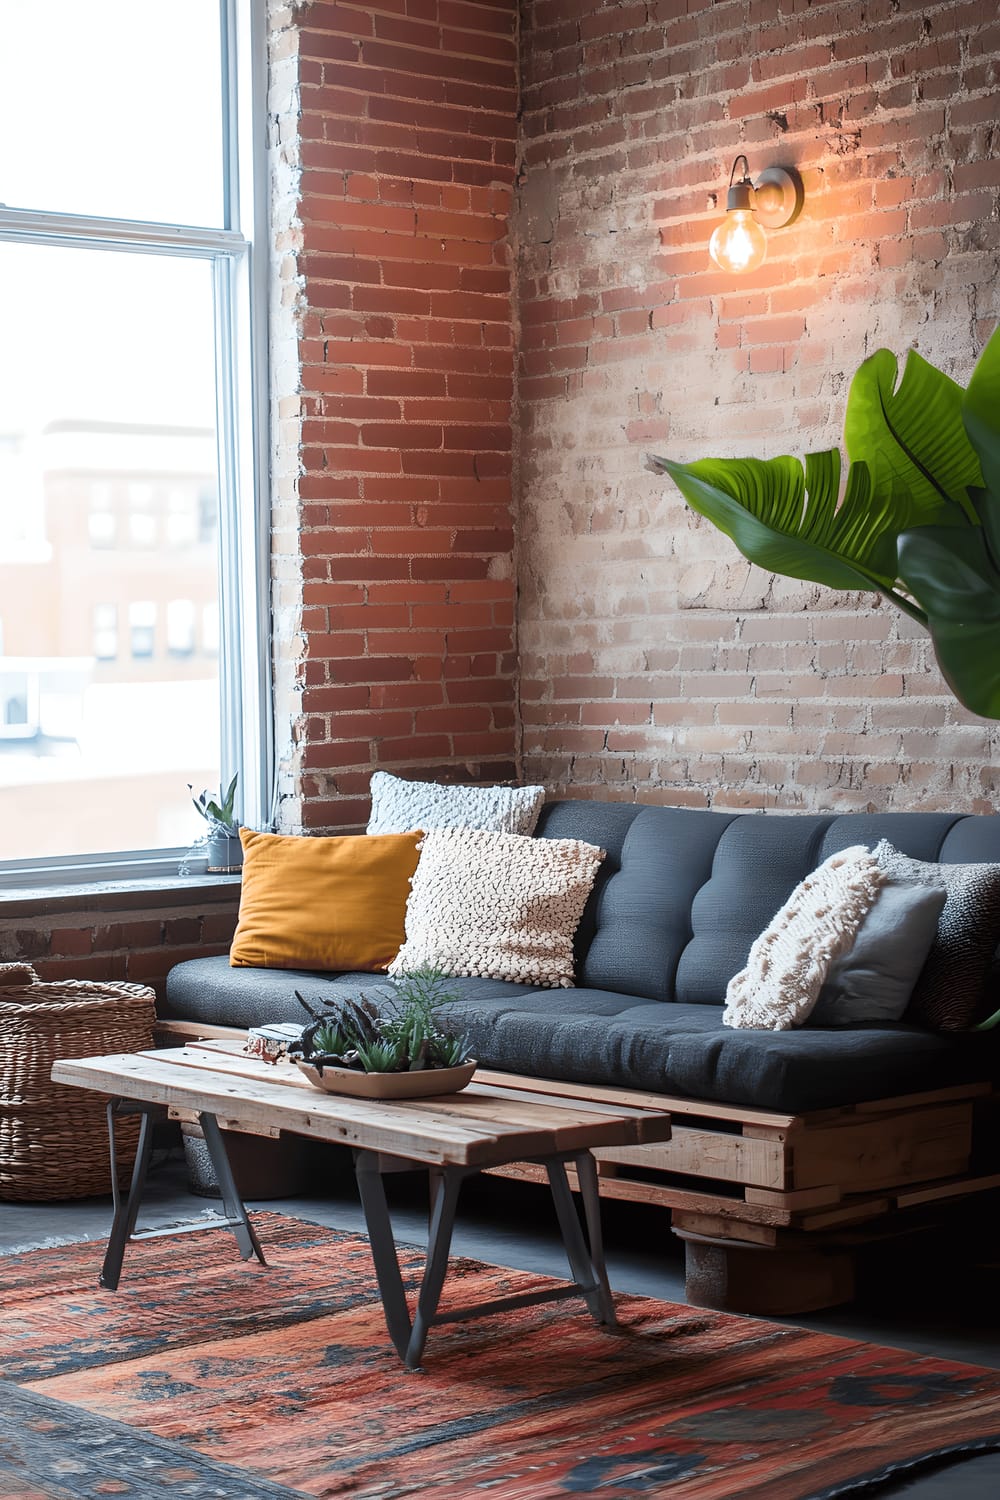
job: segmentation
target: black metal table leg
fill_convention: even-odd
[[[405,1362],[411,1334],[411,1319],[400,1272],[392,1227],[377,1152],[357,1149],[354,1154],[356,1176],[371,1247],[372,1256],[387,1328],[397,1352]]]
[[[573,1158],[577,1172],[584,1212],[590,1261],[601,1288],[600,1299],[604,1316],[602,1321],[609,1326],[617,1326],[613,1298],[607,1274],[604,1252],[599,1191],[596,1162],[590,1151],[583,1151]]]
[[[405,1364],[412,1369],[419,1367],[428,1332],[434,1320],[446,1276],[452,1235],[458,1199],[464,1173],[439,1166],[430,1170],[432,1207],[427,1258],[410,1337],[404,1357]]]
[[[568,1182],[564,1162],[561,1157],[544,1158],[561,1233],[574,1281],[596,1321],[600,1323],[614,1323],[614,1313],[610,1295],[606,1294],[603,1277],[583,1234]]]
[[[145,1186],[152,1143],[152,1128],[156,1119],[164,1115],[164,1106],[145,1101],[109,1100],[107,1112],[112,1173],[113,1219],[99,1282],[107,1290],[116,1290],[119,1284],[125,1249],[130,1241],[198,1232],[216,1226],[201,1220],[136,1233],[135,1228]],[[224,1212],[216,1221],[219,1227],[232,1227],[243,1260],[256,1256],[262,1265],[267,1262],[238,1192],[215,1115],[202,1113],[199,1117],[206,1143],[222,1196]],[[118,1115],[136,1115],[141,1117],[139,1140],[127,1197],[122,1197],[117,1178],[115,1120]]]
[[[226,1221],[233,1230],[242,1257],[245,1261],[255,1255],[261,1264],[266,1264],[262,1250],[235,1183],[225,1147],[216,1118],[212,1113],[202,1112],[198,1116],[226,1212]]]
[[[616,1327],[614,1307],[604,1262],[596,1168],[590,1152],[572,1152],[537,1158],[546,1168],[573,1281],[536,1292],[527,1292],[437,1313],[445,1280],[460,1188],[464,1178],[477,1172],[475,1167],[440,1165],[430,1167],[431,1201],[428,1248],[415,1313],[412,1320],[403,1284],[383,1181],[385,1171],[408,1169],[418,1163],[385,1158],[376,1151],[359,1149],[354,1152],[355,1168],[385,1320],[393,1345],[408,1369],[418,1369],[431,1326],[481,1318],[531,1305],[582,1296],[597,1323]],[[577,1167],[587,1226],[586,1237],[580,1223],[566,1174],[567,1160]]]
[[[146,1179],[152,1141],[152,1124],[150,1110],[142,1107],[139,1139],[127,1197],[123,1201],[118,1184],[115,1115],[123,1107],[120,1100],[110,1099],[107,1106],[107,1114],[114,1211],[112,1225],[99,1282],[105,1289],[116,1290],[119,1283],[125,1248],[133,1233]]]
[[[438,1304],[446,1276],[453,1228],[461,1184],[470,1169],[442,1166],[430,1168],[431,1196],[428,1249],[414,1318],[410,1314],[402,1279],[384,1187],[382,1160],[378,1152],[359,1150],[355,1152],[355,1167],[386,1324],[395,1349],[408,1369],[418,1369],[430,1327],[435,1323]],[[399,1161],[401,1168],[411,1164]]]

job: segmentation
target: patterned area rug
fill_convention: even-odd
[[[6,1500],[92,1500],[112,1496],[120,1500],[155,1500],[168,1496],[194,1500],[287,1500],[300,1494],[231,1466],[219,1464],[183,1446],[166,1441],[0,1380],[0,1495]]]
[[[85,1244],[35,1251],[1,1260],[0,1369],[19,1389],[1,1391],[0,1496],[39,1500],[43,1497],[156,1496],[160,1488],[199,1499],[297,1494],[392,1500],[427,1494],[450,1500],[491,1493],[506,1500],[626,1500],[670,1493],[671,1500],[826,1500],[943,1454],[1000,1448],[1000,1373],[766,1323],[629,1296],[616,1298],[622,1330],[600,1330],[577,1302],[555,1303],[432,1330],[423,1371],[407,1374],[388,1344],[365,1239],[268,1214],[253,1218],[270,1265],[240,1262],[229,1233],[217,1230],[130,1246],[117,1294],[96,1286],[102,1246]],[[544,1278],[456,1260],[441,1307],[537,1288]],[[404,1274],[414,1287],[423,1264],[420,1251],[403,1251]]]

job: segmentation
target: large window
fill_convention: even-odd
[[[256,0],[172,0],[168,6],[106,0],[97,8],[72,0],[0,0],[0,626],[0,882],[11,884],[170,869],[202,831],[187,786],[216,788],[238,772],[242,815],[257,824],[268,812],[270,782],[264,515],[266,226],[262,186],[263,6]]]

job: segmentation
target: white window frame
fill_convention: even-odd
[[[271,706],[269,565],[268,267],[269,228],[266,133],[267,53],[266,0],[219,0],[222,70],[224,227],[218,229],[0,207],[0,241],[144,253],[210,262],[214,278],[218,456],[220,486],[219,557],[221,784],[238,772],[241,813],[247,826],[268,826],[273,810],[273,733]],[[0,890],[176,876],[181,861],[191,875],[201,875],[206,864],[186,847],[0,862]]]

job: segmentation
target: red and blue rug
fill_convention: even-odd
[[[224,1230],[130,1246],[117,1294],[96,1285],[103,1247],[90,1243],[29,1252],[0,1260],[0,1367],[8,1385],[0,1388],[0,1498],[42,1500],[153,1497],[166,1492],[196,1500],[247,1500],[292,1494],[386,1500],[428,1494],[440,1500],[496,1495],[504,1500],[621,1500],[669,1494],[672,1500],[830,1500],[945,1455],[1000,1448],[1000,1373],[786,1327],[632,1296],[616,1297],[621,1331],[601,1330],[577,1302],[553,1303],[432,1330],[422,1372],[407,1373],[388,1344],[365,1239],[261,1213],[254,1220],[270,1264],[242,1263]],[[441,1309],[537,1288],[546,1279],[458,1259],[446,1285]],[[402,1251],[404,1273],[415,1288],[422,1268],[420,1251]]]

